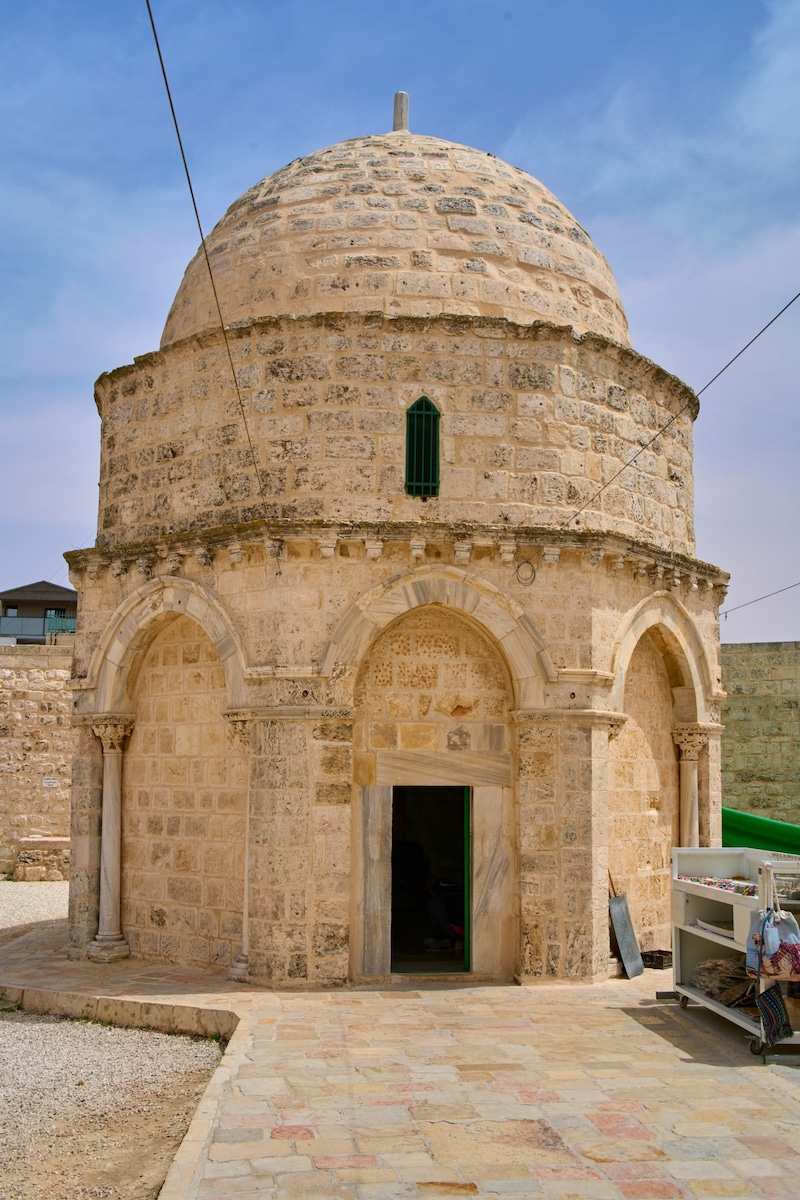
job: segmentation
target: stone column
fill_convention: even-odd
[[[698,763],[700,751],[708,740],[708,730],[697,724],[682,724],[673,729],[673,738],[680,751],[679,773],[680,785],[680,846],[685,847],[696,847],[700,846],[699,829]]]
[[[242,950],[226,972],[229,979],[245,982],[250,982],[250,939],[249,935],[250,877],[250,829],[252,764],[248,752],[248,775],[245,820],[245,834],[242,907]],[[225,714],[231,732],[249,752],[250,748],[250,736],[252,717],[239,713]]]
[[[130,949],[121,932],[120,915],[121,841],[122,775],[123,746],[133,727],[133,717],[109,715],[96,718],[92,724],[93,733],[101,741],[103,749],[103,775],[99,925],[96,936],[88,948],[88,958],[98,962],[108,962],[129,956]]]

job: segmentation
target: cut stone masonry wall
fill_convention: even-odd
[[[99,378],[95,397],[103,420],[98,545],[106,546],[263,518],[357,521],[417,521],[420,504],[404,492],[404,413],[424,393],[441,411],[442,478],[440,495],[427,502],[426,519],[448,523],[558,526],[625,467],[572,527],[612,531],[682,554],[693,554],[692,426],[698,403],[685,385],[631,350],[599,337],[541,323],[520,327],[504,319],[407,318],[330,314],[297,319],[279,318],[232,331],[230,339],[244,409],[256,446],[266,507],[262,504],[220,334],[190,338]],[[672,419],[668,429],[626,468],[626,463]]]
[[[69,687],[73,657],[72,646],[19,645],[0,647],[0,876],[6,874],[25,879],[58,879],[68,877],[68,849],[51,840],[69,836],[72,745],[71,715],[73,698]],[[31,839],[31,834],[50,839],[46,844]]]
[[[800,824],[800,642],[722,644],[723,686],[728,695],[722,706],[722,719],[725,729],[722,740],[722,786],[723,804],[730,808]]]

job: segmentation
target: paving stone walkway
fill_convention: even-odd
[[[29,1004],[49,995],[140,1006],[144,1016],[178,1010],[235,1013],[240,1021],[160,1193],[162,1200],[234,1200],[243,1197],[319,1200],[374,1200],[467,1195],[568,1200],[715,1200],[738,1196],[796,1200],[800,1197],[800,1059],[783,1058],[777,1067],[750,1056],[742,1033],[705,1011],[655,1000],[655,991],[670,988],[669,973],[649,970],[641,979],[590,986],[514,987],[436,987],[386,991],[264,992],[193,972],[128,962],[105,967],[69,962],[51,930],[49,938],[28,935],[0,954],[0,995],[19,989]]]

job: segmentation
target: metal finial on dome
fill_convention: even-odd
[[[409,107],[409,96],[407,92],[400,91],[395,93],[394,104],[393,131],[408,131]]]

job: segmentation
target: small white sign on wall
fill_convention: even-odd
[[[59,781],[57,777],[53,776],[43,776],[42,783],[43,787],[49,788],[53,788],[58,787]]]

